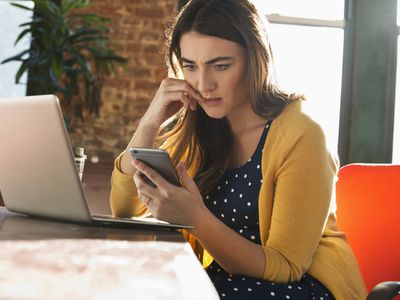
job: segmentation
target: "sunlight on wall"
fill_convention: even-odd
[[[15,47],[14,43],[18,34],[22,31],[19,25],[30,20],[31,15],[29,11],[14,7],[10,5],[10,1],[0,1],[0,62],[9,57],[17,54],[23,50],[27,49],[29,45],[29,37],[25,36]],[[11,62],[4,64],[0,64],[0,97],[4,97],[21,96],[25,95],[26,89],[26,83],[27,73],[24,74],[21,79],[20,84],[15,84],[15,75],[20,65],[20,62]],[[33,1],[12,1],[15,3],[24,4],[22,5],[33,7]]]

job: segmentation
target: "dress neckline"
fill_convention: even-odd
[[[257,146],[253,153],[247,161],[242,165],[238,167],[231,168],[227,168],[226,172],[230,172],[237,171],[240,169],[244,168],[249,164],[250,164],[253,159],[256,155],[259,150],[260,146],[261,148],[264,146],[266,137],[270,126],[272,121],[268,121],[264,126],[264,128],[257,144]]]

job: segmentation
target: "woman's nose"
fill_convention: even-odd
[[[212,77],[208,72],[199,72],[199,76],[197,80],[197,90],[203,95],[214,90],[215,89],[217,85],[215,81]]]

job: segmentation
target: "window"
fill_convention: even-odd
[[[25,36],[15,47],[14,44],[16,38],[21,31],[19,25],[30,20],[31,16],[29,11],[18,8],[11,5],[11,1],[0,1],[0,61],[17,54],[21,51],[29,47],[29,37]],[[0,97],[4,97],[21,96],[25,95],[26,89],[26,82],[27,74],[24,74],[21,79],[20,84],[15,84],[15,75],[20,65],[20,62],[11,62],[4,64],[0,64]],[[33,1],[12,1],[23,5],[33,7]]]
[[[338,140],[342,74],[343,43],[344,37],[344,0],[306,0],[302,1],[288,0],[252,0],[265,14],[269,21],[269,31],[275,58],[278,81],[282,88],[289,92],[298,92],[304,94],[308,99],[306,108],[321,124],[326,130],[329,144],[336,149]]]
[[[400,36],[398,36],[397,43],[397,54],[396,87],[395,106],[394,125],[393,136],[392,159],[392,163],[400,164],[400,48],[399,50],[400,44]],[[397,7],[397,21],[398,31],[400,34],[400,4],[398,0]]]

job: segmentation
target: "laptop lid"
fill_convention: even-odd
[[[41,95],[16,98],[10,98],[0,99],[0,140],[1,144],[0,163],[0,188],[5,205],[8,210],[31,215],[85,223],[92,222],[79,177],[77,173],[72,151],[57,97],[53,95]]]
[[[170,228],[191,228],[193,227],[180,224],[172,224],[152,218],[115,218],[111,216],[91,216],[86,199],[76,167],[68,134],[66,130],[58,98],[53,95],[42,95],[14,98],[8,98],[0,99],[0,140],[1,144],[0,161],[0,188],[5,205],[8,210],[29,215],[75,222],[111,226],[134,227]]]

